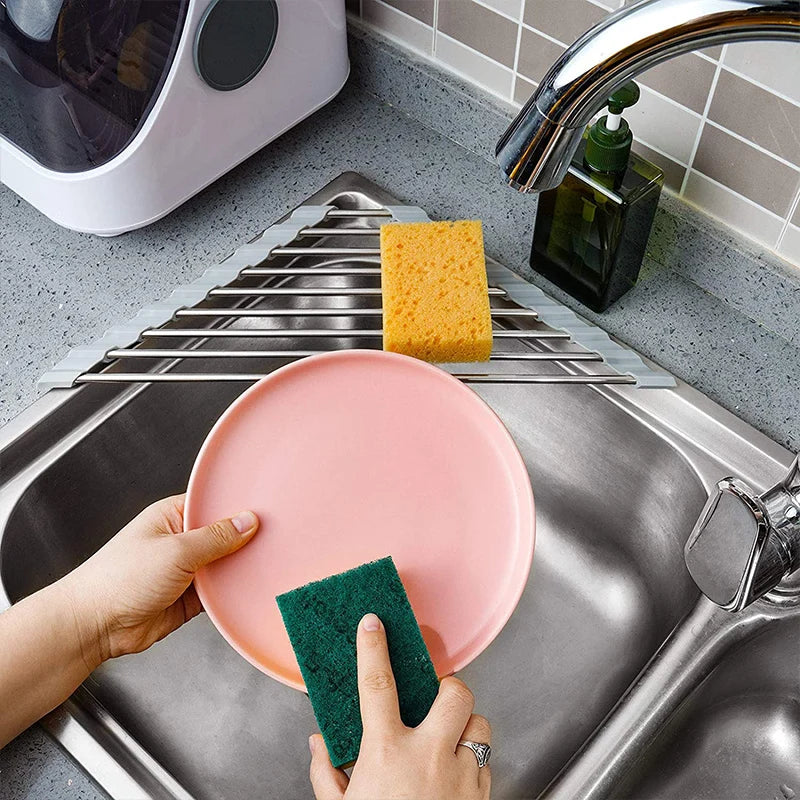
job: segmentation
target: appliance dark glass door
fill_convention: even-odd
[[[0,0],[0,135],[14,143],[45,167],[64,172],[80,172],[101,165],[120,153],[135,136],[157,98],[173,60],[186,17],[189,0]]]

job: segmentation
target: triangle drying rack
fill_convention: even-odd
[[[342,208],[331,205],[301,205],[284,221],[274,225],[194,281],[173,291],[170,297],[141,310],[131,321],[108,330],[100,340],[72,351],[39,380],[43,388],[67,388],[89,383],[145,383],[223,381],[255,382],[283,363],[341,347],[380,347],[381,335],[379,226],[385,222],[428,221],[425,211],[413,206],[393,205],[364,209]],[[673,387],[675,380],[608,336],[605,332],[498,263],[486,259],[494,332],[494,349],[489,363],[446,365],[447,370],[467,383],[523,383],[625,384],[640,388]],[[272,347],[273,340],[292,343],[292,347]],[[224,347],[234,341],[238,349]]]

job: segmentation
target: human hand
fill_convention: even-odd
[[[146,508],[95,554],[60,582],[72,607],[86,661],[98,664],[107,659],[144,650],[198,614],[203,608],[192,584],[196,571],[201,567],[241,548],[257,530],[259,522],[255,514],[248,511],[199,529],[183,532],[184,494],[163,499]]]
[[[357,634],[359,696],[364,731],[359,755],[349,780],[345,771],[333,768],[322,735],[316,734],[309,739],[312,756],[310,777],[317,800],[396,800],[412,798],[416,800],[489,800],[491,779],[488,766],[479,769],[474,752],[457,744],[460,739],[490,743],[491,729],[486,719],[472,713],[475,698],[464,683],[455,678],[445,678],[441,683],[438,695],[426,719],[415,729],[406,728],[400,719],[398,699],[383,625],[374,614],[368,614],[361,620]]]

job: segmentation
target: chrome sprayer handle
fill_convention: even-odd
[[[687,568],[701,591],[711,600],[729,611],[739,611],[777,586],[786,576],[800,567],[800,456],[797,456],[785,479],[760,496],[745,482],[735,478],[725,478],[717,484],[716,492],[710,496],[685,546],[684,554]]]

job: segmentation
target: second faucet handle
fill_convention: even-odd
[[[783,481],[761,495],[744,482],[735,478],[725,478],[717,484],[716,490],[709,498],[686,544],[684,553],[687,568],[701,591],[711,600],[727,610],[739,611],[777,586],[787,575],[800,567],[800,455]]]

